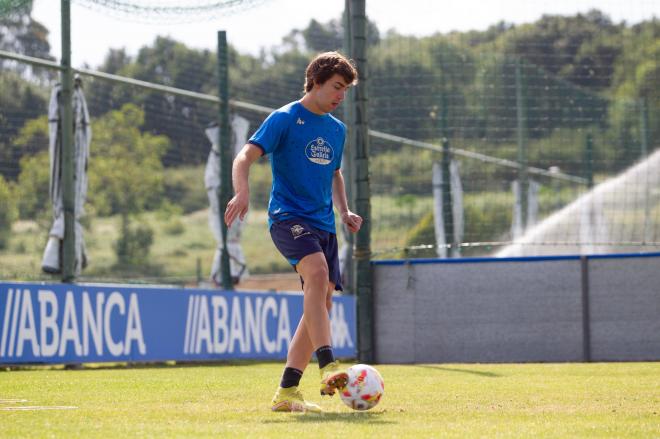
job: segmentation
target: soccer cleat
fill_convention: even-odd
[[[289,388],[285,388],[279,387],[275,395],[272,400],[272,405],[271,410],[278,412],[302,412],[321,413],[322,411],[321,407],[316,404],[305,401],[297,386],[294,386]]]
[[[321,386],[320,391],[321,395],[326,395],[333,396],[337,390],[341,390],[346,386],[348,379],[348,374],[346,369],[340,368],[338,361],[335,361],[328,364],[320,370],[321,380]]]

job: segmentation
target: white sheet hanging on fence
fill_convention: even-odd
[[[538,195],[540,187],[539,183],[530,179],[528,182],[527,194],[522,194],[520,180],[514,180],[511,184],[514,200],[511,231],[512,240],[517,240],[521,238],[527,230],[531,228],[536,224],[538,215]],[[527,201],[526,224],[523,224],[522,211],[522,206],[523,196],[526,196]]]
[[[460,257],[460,245],[463,240],[464,234],[463,190],[460,178],[460,168],[459,163],[455,160],[451,160],[449,170],[450,193],[451,199],[451,211],[453,226],[453,244],[459,245],[449,252],[446,240],[444,216],[443,188],[444,176],[442,170],[442,166],[440,162],[434,162],[432,166],[432,184],[434,203],[434,228],[436,240],[436,253],[439,258],[446,258],[447,256],[456,257]]]
[[[64,234],[64,216],[62,174],[62,150],[60,124],[62,107],[60,101],[61,85],[57,84],[52,90],[49,106],[49,141],[50,175],[49,191],[53,209],[53,224],[49,233],[49,237],[42,260],[42,271],[49,273],[60,273],[62,269],[61,251]],[[77,276],[87,265],[87,258],[82,227],[79,221],[85,213],[84,208],[86,197],[88,180],[87,173],[89,157],[89,150],[92,134],[89,115],[81,83],[77,78],[74,88],[72,97],[73,111],[73,130],[74,152],[75,232],[75,259],[74,272]]]
[[[211,268],[210,278],[217,284],[221,284],[222,277],[221,268],[221,256],[223,248],[219,200],[221,181],[220,167],[221,167],[219,140],[219,126],[215,124],[208,127],[205,132],[212,145],[208,158],[205,171],[205,185],[210,204],[209,217],[209,225],[217,242],[217,246]],[[245,221],[236,220],[228,230],[227,235],[227,246],[230,259],[230,273],[235,283],[243,277],[249,274],[244,255],[240,242],[241,234]],[[249,126],[249,121],[235,114],[231,121],[233,157],[240,151],[247,141]]]

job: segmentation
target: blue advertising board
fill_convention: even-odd
[[[216,360],[233,359],[285,359],[288,347],[303,312],[303,295],[294,293],[268,293],[124,286],[10,283],[0,283],[0,364],[35,363],[132,362]],[[332,343],[337,357],[355,357],[357,342],[356,331],[355,300],[354,296],[334,296],[331,313]]]

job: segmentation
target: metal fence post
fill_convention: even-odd
[[[450,175],[451,153],[449,138],[448,117],[448,105],[446,91],[441,92],[441,117],[442,139],[442,180],[441,184],[442,190],[443,217],[444,225],[445,243],[449,245],[447,253],[447,256],[452,257],[456,256],[456,250],[454,236],[454,225],[453,210],[451,194],[451,182]]]
[[[518,172],[518,176],[520,188],[521,212],[521,224],[523,232],[527,228],[528,194],[528,189],[527,150],[527,123],[528,119],[527,108],[525,100],[525,85],[523,69],[524,65],[522,60],[518,59],[516,62],[515,78],[517,121],[517,135],[518,155],[517,160],[519,164]]]
[[[225,290],[233,290],[233,285],[230,270],[230,262],[227,241],[228,228],[224,220],[224,215],[226,206],[232,196],[232,179],[231,175],[233,156],[231,149],[229,122],[228,71],[228,52],[226,35],[226,31],[218,31],[218,75],[219,97],[220,101],[219,106],[219,140],[221,164],[220,169],[220,179],[221,183],[219,195],[219,209],[223,248],[221,258],[222,285]]]
[[[62,84],[60,97],[62,112],[60,116],[61,129],[62,155],[62,198],[64,213],[64,232],[62,262],[62,282],[73,282],[75,275],[75,202],[74,169],[73,118],[72,102],[73,88],[73,75],[71,65],[71,33],[70,0],[61,0],[62,42],[62,49],[61,64],[62,68],[61,79]]]
[[[365,0],[350,0],[350,12],[352,43],[352,57],[359,73],[359,83],[354,89],[355,106],[354,111],[355,128],[353,132],[353,137],[355,172],[355,199],[357,213],[363,217],[363,223],[360,231],[357,235],[354,256],[356,263],[356,289],[358,308],[358,355],[361,362],[373,362],[375,356],[374,351],[374,323],[373,314],[374,308],[372,270],[371,263],[371,216],[369,170],[369,145],[367,103],[367,86],[368,80],[366,36],[367,32],[367,22]]]
[[[346,191],[349,205],[351,209],[355,209],[355,185],[354,142],[353,144],[355,126],[354,109],[355,101],[354,96],[354,92],[351,88],[346,95],[344,108],[344,120],[347,126],[347,130],[342,161],[342,171],[346,187]],[[355,287],[356,267],[353,257],[353,253],[355,242],[355,236],[342,226],[343,236],[346,242],[347,250],[346,258],[347,260],[342,268],[344,270],[343,275],[349,293],[355,294]],[[350,0],[345,0],[345,8],[343,16],[344,30],[344,53],[348,55],[352,54],[352,39],[350,9]]]
[[[587,182],[587,186],[590,190],[593,186],[593,137],[590,131],[586,134],[585,145],[584,170],[584,177]]]

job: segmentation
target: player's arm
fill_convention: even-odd
[[[263,154],[263,151],[257,146],[248,142],[237,155],[233,162],[232,171],[232,181],[235,195],[228,203],[226,208],[224,218],[228,228],[238,216],[242,221],[248,211],[249,201],[249,188],[248,179],[250,166],[255,161]]]
[[[348,205],[343,175],[340,169],[337,169],[333,176],[333,187],[332,189],[333,203],[340,215],[342,223],[346,224],[350,232],[356,233],[360,228],[363,220],[360,216],[350,211]]]

